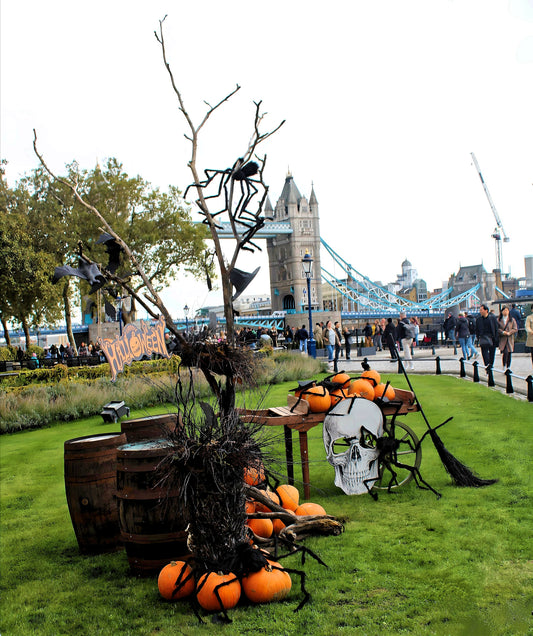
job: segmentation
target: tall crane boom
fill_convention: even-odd
[[[502,251],[501,246],[502,235],[504,242],[509,242],[509,238],[506,234],[496,208],[493,202],[487,186],[484,180],[478,163],[474,153],[472,151],[471,156],[481,181],[484,190],[496,221],[496,228],[491,236],[495,239],[495,241],[497,268],[503,273]]]

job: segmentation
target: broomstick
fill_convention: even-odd
[[[457,486],[466,487],[483,487],[497,482],[497,479],[482,479],[473,474],[470,469],[451,454],[446,448],[437,433],[437,429],[450,421],[452,417],[436,427],[431,426],[425,414],[413,388],[400,356],[398,355],[398,363],[410,389],[414,396],[417,405],[428,428],[420,440],[419,445],[423,441],[424,437],[429,433],[435,447],[446,470]],[[391,347],[395,348],[395,344],[391,334],[388,334],[387,343],[388,347],[392,351]]]

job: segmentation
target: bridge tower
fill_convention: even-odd
[[[301,195],[290,172],[288,172],[283,189],[273,211],[269,203],[264,215],[272,216],[275,223],[289,223],[292,229],[291,234],[281,234],[267,239],[267,249],[269,261],[272,311],[284,310],[291,313],[308,310],[307,281],[303,274],[302,260],[307,250],[313,259],[313,277],[311,281],[311,306],[313,311],[322,310],[319,209],[313,185],[309,199]]]

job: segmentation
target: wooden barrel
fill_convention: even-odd
[[[121,548],[116,495],[116,466],[117,448],[126,442],[126,436],[118,432],[80,437],[64,442],[64,469],[66,497],[80,552],[90,554],[114,551]]]
[[[185,521],[180,511],[178,492],[169,491],[160,483],[162,475],[158,470],[161,463],[171,450],[171,446],[167,439],[157,439],[127,444],[117,449],[117,496],[121,539],[126,549],[131,571],[138,575],[150,575],[159,571],[172,560],[181,560],[188,555],[186,527]]]
[[[171,413],[124,420],[121,423],[121,430],[126,435],[127,443],[133,443],[139,441],[163,438],[169,433],[174,431],[177,425],[179,417],[178,413]]]

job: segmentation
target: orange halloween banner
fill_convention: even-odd
[[[126,364],[130,365],[135,360],[139,360],[154,353],[166,358],[171,357],[167,350],[164,337],[165,325],[164,317],[160,317],[156,324],[150,328],[145,322],[141,322],[141,327],[128,323],[123,330],[122,336],[114,340],[106,339],[99,339],[98,342],[110,366],[111,374],[111,381],[115,381],[118,373],[122,372]]]

